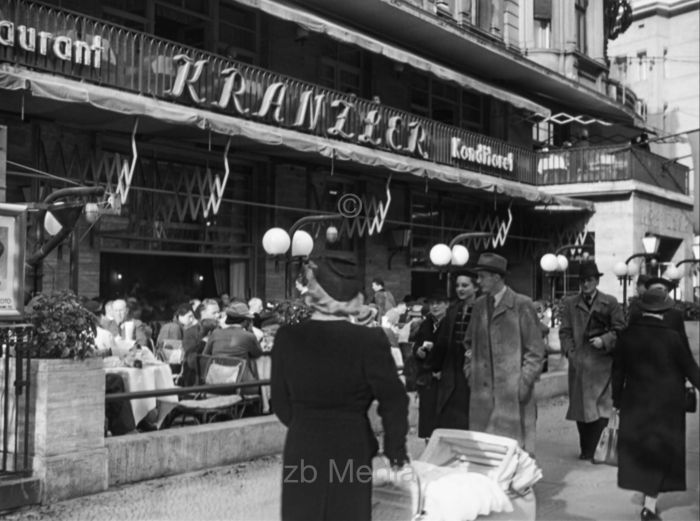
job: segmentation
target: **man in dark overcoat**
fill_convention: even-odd
[[[465,339],[466,346],[472,349],[470,384],[472,392],[470,402],[470,429],[513,438],[527,451],[534,455],[535,448],[536,406],[533,387],[541,372],[545,355],[545,348],[534,303],[529,297],[517,293],[505,284],[507,261],[504,257],[491,253],[480,254],[476,268],[480,285],[483,295],[475,302],[472,317]]]
[[[591,460],[602,431],[606,427],[612,406],[610,386],[612,362],[617,335],[625,326],[624,315],[621,307],[614,297],[598,291],[597,287],[601,274],[593,261],[581,264],[579,275],[581,289],[579,293],[563,300],[559,334],[562,352],[569,360],[569,405],[566,418],[577,422],[580,442],[580,459]]]
[[[639,300],[639,315],[620,336],[614,359],[612,377],[612,392],[613,406],[620,409],[620,422],[618,442],[618,485],[622,488],[641,492],[645,495],[642,519],[646,521],[660,519],[656,510],[656,498],[660,492],[686,490],[685,420],[684,393],[686,378],[696,388],[700,387],[700,370],[688,346],[664,319],[664,313],[671,309],[673,302],[661,289],[649,289]]]

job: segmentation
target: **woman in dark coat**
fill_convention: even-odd
[[[449,300],[445,292],[436,291],[428,298],[429,312],[421,324],[414,338],[413,353],[417,369],[416,382],[419,404],[418,437],[429,439],[436,427],[438,387],[441,367],[436,364],[434,344],[437,340],[438,329],[446,314]]]
[[[371,520],[372,459],[379,451],[367,414],[370,404],[377,398],[384,432],[383,453],[397,469],[408,460],[405,443],[408,429],[408,397],[399,376],[388,341],[381,328],[369,328],[351,323],[346,319],[361,308],[360,283],[340,277],[339,267],[326,259],[308,264],[305,270],[308,287],[306,302],[314,310],[310,320],[278,329],[272,354],[271,401],[273,411],[288,428],[283,457],[283,475],[281,516],[283,520]]]
[[[660,492],[686,490],[685,473],[685,434],[684,383],[687,378],[696,388],[700,387],[700,370],[688,347],[677,332],[663,321],[663,313],[671,308],[673,303],[661,290],[653,289],[646,292],[639,300],[641,313],[620,336],[613,365],[612,384],[613,407],[620,409],[620,423],[618,441],[618,485],[623,488],[642,492],[645,496],[641,517],[643,521],[661,519],[656,510],[656,498]]]

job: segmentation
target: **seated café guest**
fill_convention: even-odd
[[[182,386],[192,386],[197,384],[198,369],[197,364],[198,355],[201,353],[201,326],[195,316],[189,303],[179,305],[175,313],[183,332],[182,337],[182,347],[184,355],[181,377],[179,383]]]
[[[210,332],[219,327],[219,323],[221,314],[221,309],[217,300],[210,298],[205,298],[199,305],[195,311],[195,315],[201,326],[201,339],[206,343],[206,339]]]
[[[252,297],[248,302],[248,306],[249,310],[253,317],[252,321],[253,327],[260,329],[262,321],[261,315],[264,309],[263,302],[260,298],[256,297]]]
[[[101,322],[101,326],[109,331],[117,339],[133,341],[140,346],[150,348],[149,336],[145,325],[140,320],[134,319],[129,316],[127,302],[122,299],[118,299],[111,302],[110,310],[111,316],[106,314]]]
[[[182,340],[182,329],[177,319],[177,317],[174,313],[172,320],[164,324],[159,331],[156,344],[161,345],[166,340]]]
[[[130,400],[105,401],[105,435],[108,431],[113,435],[122,435],[135,431],[136,427]],[[101,304],[93,300],[88,300],[82,305],[93,314],[93,325],[95,333],[95,339],[96,355],[104,358],[112,355],[112,351],[115,346],[115,340],[111,333],[100,325],[100,319],[97,314],[101,308]],[[122,376],[114,373],[105,373],[105,394],[126,392],[125,385]]]
[[[252,317],[246,304],[242,302],[234,302],[224,311],[226,316],[223,327],[216,329],[209,334],[203,353],[205,355],[242,358],[247,361],[246,368],[241,380],[243,382],[257,380],[257,369],[253,360],[261,356],[263,352],[254,334],[248,330]]]

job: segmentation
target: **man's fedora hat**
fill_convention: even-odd
[[[658,312],[665,312],[673,306],[673,301],[661,288],[654,288],[645,292],[641,297],[639,302],[639,306],[642,311],[659,313]]]
[[[591,277],[595,277],[599,278],[604,274],[599,271],[595,262],[586,262],[581,264],[579,271],[579,278],[583,280]]]
[[[673,290],[675,285],[673,281],[662,277],[650,277],[645,283],[645,287],[648,288],[656,284],[660,284],[664,286],[669,292]]]
[[[503,257],[494,253],[484,253],[480,255],[474,270],[478,272],[481,271],[487,271],[498,274],[503,275],[507,274],[507,260]]]
[[[225,310],[227,317],[232,318],[253,318],[253,316],[250,312],[248,306],[243,302],[232,302]]]

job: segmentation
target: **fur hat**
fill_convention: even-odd
[[[326,252],[325,256],[312,259],[305,264],[306,269],[312,271],[314,281],[332,298],[340,302],[350,301],[363,291],[364,284],[359,275],[359,271],[353,256],[348,255],[341,252]]]

